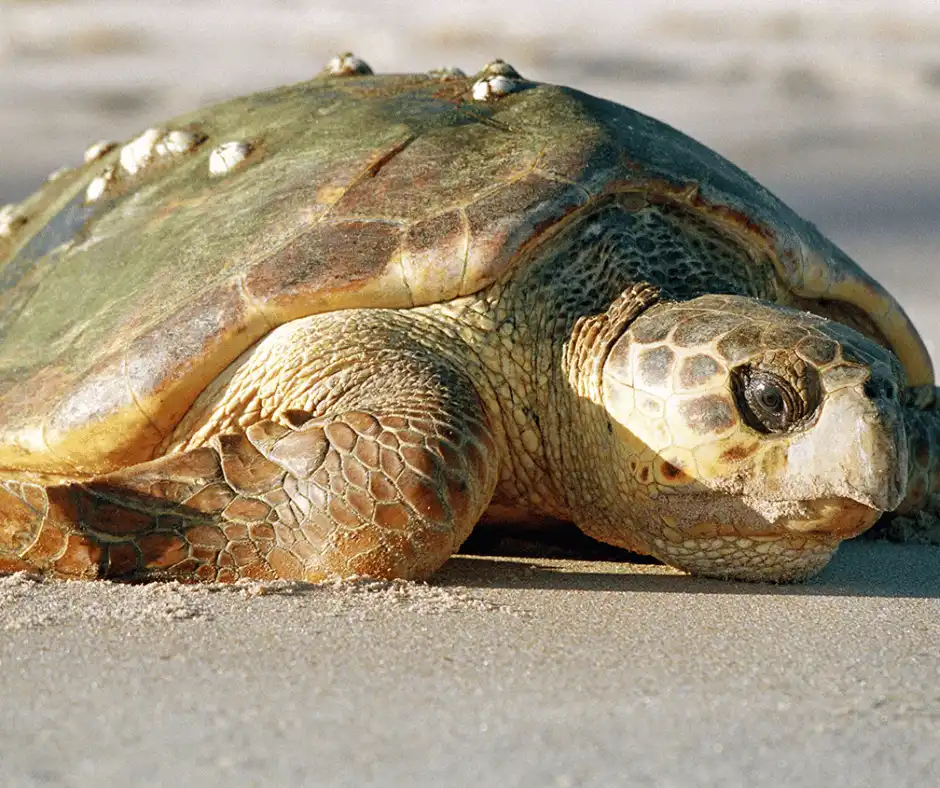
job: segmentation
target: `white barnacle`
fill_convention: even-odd
[[[231,171],[244,161],[252,151],[252,145],[245,141],[229,141],[218,146],[211,152],[209,160],[209,171],[211,176],[219,176]]]
[[[185,130],[170,130],[156,144],[154,149],[157,156],[176,155],[182,155],[193,151],[207,139],[207,134]]]
[[[14,231],[26,223],[27,219],[25,215],[21,213],[17,205],[13,204],[8,204],[0,207],[0,237],[11,237]]]
[[[104,195],[115,176],[115,167],[109,166],[89,183],[86,189],[85,198],[86,203],[92,203],[97,201]]]
[[[443,67],[428,71],[428,76],[444,81],[459,79],[467,77],[465,73],[462,69],[455,67]]]
[[[334,57],[326,64],[326,71],[333,76],[344,76],[371,75],[374,73],[370,66],[363,60],[349,52],[345,52]]]
[[[122,167],[129,175],[135,175],[149,164],[153,158],[155,146],[162,134],[158,129],[150,128],[122,148],[119,159]]]
[[[500,75],[480,79],[472,87],[472,98],[477,101],[486,101],[493,100],[523,89],[527,85],[524,81]]]
[[[516,80],[522,80],[522,77],[516,69],[502,59],[496,59],[486,64],[481,71],[481,76],[488,77],[501,76]]]
[[[83,158],[85,163],[89,163],[97,160],[106,155],[117,147],[119,143],[109,140],[99,140],[91,145],[85,150]]]

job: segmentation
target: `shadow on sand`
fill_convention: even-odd
[[[940,598],[940,548],[916,545],[902,545],[879,541],[851,541],[842,545],[830,564],[820,575],[805,583],[793,584],[748,583],[698,578],[674,572],[647,558],[612,548],[590,546],[581,554],[549,544],[540,552],[529,543],[523,545],[524,551],[510,549],[483,555],[462,553],[451,559],[431,580],[432,585],[497,588],[526,588],[582,591],[799,596],[912,598]]]

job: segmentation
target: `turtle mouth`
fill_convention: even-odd
[[[680,530],[670,526],[653,536],[648,552],[671,566],[703,576],[752,581],[789,582],[804,580],[821,571],[842,540],[856,536],[872,525],[880,515],[878,511],[843,496],[801,501],[779,502],[751,501],[745,512],[739,506],[718,520],[699,519]],[[699,512],[700,517],[716,513],[713,505],[710,513],[704,506]]]
[[[834,537],[841,540],[855,537],[871,527],[881,515],[881,511],[849,498],[841,497],[832,497],[805,502],[814,516],[789,520],[783,523],[788,532],[803,534],[809,536]]]
[[[830,497],[796,502],[751,502],[751,508],[765,519],[772,526],[769,530],[756,529],[752,532],[741,534],[749,538],[784,538],[797,536],[826,542],[834,540],[839,541],[855,537],[874,525],[881,512],[855,500],[844,497]]]
[[[698,512],[694,522],[687,521],[681,532],[686,539],[723,537],[742,538],[757,541],[795,540],[831,544],[857,536],[872,526],[881,515],[881,511],[846,497],[831,497],[798,501],[769,501],[739,497],[737,506],[723,507],[710,496],[703,496],[696,506],[690,507]]]

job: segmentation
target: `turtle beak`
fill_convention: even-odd
[[[847,498],[879,511],[892,511],[899,505],[905,496],[908,476],[908,442],[900,407],[897,401],[883,397],[871,398],[858,386],[841,389],[829,395],[816,425],[789,447],[787,459],[787,482],[801,489],[812,490],[811,498]]]

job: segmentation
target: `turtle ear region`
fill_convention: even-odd
[[[617,348],[622,345],[624,335],[639,317],[659,300],[659,292],[655,287],[641,282],[627,290],[611,304],[604,313],[579,318],[573,327],[570,338],[565,347],[563,363],[571,386],[580,396],[596,401],[601,394],[608,365],[616,366],[621,355]]]

